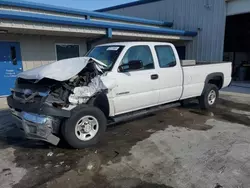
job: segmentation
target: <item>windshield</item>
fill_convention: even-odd
[[[125,46],[114,45],[111,45],[107,46],[98,46],[94,48],[89,52],[86,55],[86,56],[94,58],[98,60],[107,65],[107,70],[111,70],[113,66],[120,54],[124,47]]]

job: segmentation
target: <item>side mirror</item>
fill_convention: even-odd
[[[120,72],[125,72],[129,71],[138,70],[142,68],[143,68],[143,64],[141,60],[131,60],[133,61],[129,61],[128,64],[124,64],[120,65],[118,69],[119,69]]]

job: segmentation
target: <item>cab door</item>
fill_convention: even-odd
[[[21,58],[20,47],[19,43],[15,42],[0,42],[0,84],[1,82],[0,91],[0,96],[5,96],[10,94],[10,88],[14,87],[14,84],[18,73],[19,74],[22,70],[22,63]]]
[[[159,97],[159,80],[158,74],[155,68],[155,64],[150,47],[146,45],[136,45],[138,46],[133,46],[128,49],[122,59],[119,65],[123,64],[127,64],[131,61],[139,60],[143,63],[143,68],[137,70],[125,72],[118,72],[117,66],[113,72],[113,75],[116,80],[117,86],[113,91],[115,96],[113,100],[115,108],[115,115],[118,115],[124,113],[141,109],[152,106],[157,105]]]
[[[179,60],[177,51],[173,49],[175,47],[171,45],[167,45],[163,44],[165,45],[157,45],[154,47],[157,59],[157,63],[159,67],[158,71],[159,75],[159,104],[162,104],[179,100],[182,94],[183,88],[183,75],[182,68],[180,64],[180,60]]]

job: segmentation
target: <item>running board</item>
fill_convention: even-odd
[[[164,110],[170,108],[177,107],[181,105],[180,102],[175,102],[177,103],[170,103],[154,107],[148,108],[141,110],[124,114],[123,115],[119,115],[112,118],[112,120],[107,124],[111,125],[112,124],[131,120],[137,117],[144,116],[154,112]]]

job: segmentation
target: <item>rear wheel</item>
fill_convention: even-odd
[[[66,120],[62,127],[62,130],[63,136],[70,146],[81,149],[95,144],[99,141],[104,132],[105,132],[107,123],[106,122],[106,118],[102,111],[99,109],[95,107],[85,107],[79,109],[73,110],[72,114],[73,114],[70,118]]]
[[[200,95],[199,101],[200,107],[203,109],[208,109],[215,106],[216,104],[216,102],[219,96],[219,94],[217,86],[213,84],[208,84],[205,89],[205,90],[201,97]]]

